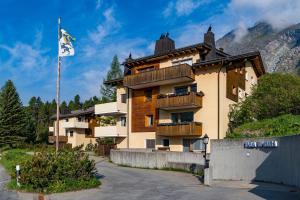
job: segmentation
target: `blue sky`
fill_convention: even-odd
[[[52,100],[55,96],[55,89],[57,58],[57,17],[62,16],[62,27],[68,31],[72,36],[76,37],[74,57],[64,57],[62,63],[62,73],[61,88],[62,100],[70,100],[78,93],[83,100],[95,95],[100,96],[99,87],[108,69],[113,55],[117,54],[121,62],[132,52],[134,58],[146,55],[152,54],[155,40],[164,32],[169,32],[176,43],[176,48],[202,41],[204,32],[211,23],[217,38],[219,38],[229,31],[234,29],[237,43],[247,32],[247,27],[251,26],[258,21],[264,20],[272,24],[274,28],[280,29],[290,24],[300,23],[300,3],[292,0],[224,0],[153,0],[149,1],[135,0],[126,1],[122,0],[41,0],[37,1],[31,0],[0,0],[0,83],[1,87],[8,79],[13,80],[24,104],[33,96],[41,96],[43,100]]]

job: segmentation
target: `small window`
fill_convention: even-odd
[[[175,87],[175,94],[178,95],[184,95],[188,93],[188,86],[182,86],[180,87]]]
[[[169,147],[170,144],[169,139],[163,139],[162,141],[162,145],[165,147]]]
[[[126,94],[121,94],[121,103],[126,103]]]
[[[68,136],[68,132],[69,132],[66,128],[65,132],[65,136]]]
[[[69,120],[70,119],[65,119],[65,122],[68,122]]]
[[[152,99],[152,89],[148,89],[146,90],[145,91],[145,95],[146,101],[151,101]]]
[[[190,91],[193,92],[195,92],[196,94],[197,90],[197,84],[192,84],[190,87]]]
[[[125,127],[126,125],[126,117],[120,117],[121,121],[121,126]]]
[[[152,127],[153,125],[153,115],[146,115],[146,126],[148,127]]]
[[[85,135],[91,137],[93,134],[92,129],[85,129]]]
[[[233,84],[232,89],[232,93],[233,95],[237,95],[237,89]]]
[[[70,137],[73,137],[73,131],[70,131]]]
[[[146,148],[153,149],[155,149],[155,139],[146,139]]]

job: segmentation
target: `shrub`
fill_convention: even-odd
[[[300,115],[294,115],[288,114],[290,115],[284,115],[274,118],[270,119],[266,119],[259,121],[254,122],[246,123],[234,129],[233,130],[232,132],[227,135],[227,138],[242,138],[259,137],[263,137],[282,136],[289,135],[300,134]]]
[[[21,185],[26,188],[32,188],[33,191],[44,192],[59,192],[85,188],[90,187],[94,187],[99,185],[99,181],[95,179],[95,175],[96,171],[94,161],[89,160],[88,156],[80,151],[74,150],[69,151],[63,150],[57,154],[54,152],[47,152],[35,153],[33,157],[22,164],[20,180]]]
[[[274,74],[266,74],[259,80],[259,84],[253,88],[252,95],[250,96],[244,101],[233,106],[229,115],[229,131],[232,132],[234,128],[235,128],[243,124],[259,120],[271,118],[286,114],[300,115],[300,77],[288,74],[272,73]]]
[[[96,148],[96,143],[95,145],[91,143],[90,143],[86,145],[85,150],[86,151],[94,151]]]

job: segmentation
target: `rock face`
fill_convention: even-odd
[[[286,28],[282,30],[277,30],[273,29],[271,25],[261,22],[248,29],[248,33],[238,41],[235,37],[235,31],[231,31],[217,41],[217,47],[222,47],[226,53],[234,55],[243,53],[251,51],[255,51],[259,50],[262,56],[266,70],[269,72],[286,72],[300,75],[300,23]]]

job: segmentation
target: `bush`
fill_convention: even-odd
[[[79,151],[71,150],[72,151],[63,150],[57,154],[54,152],[47,152],[35,153],[32,158],[22,163],[20,182],[23,188],[39,192],[59,192],[68,191],[76,189],[80,189],[92,187],[99,185],[99,181],[95,177],[96,170],[94,161],[89,160],[88,155],[85,154]]]
[[[242,138],[261,137],[265,137],[282,136],[289,135],[300,134],[300,115],[283,115],[278,117],[270,119],[265,119],[260,121],[254,122],[246,123],[234,129],[232,132],[227,135],[227,138]]]
[[[95,145],[91,143],[90,143],[86,145],[85,150],[86,151],[94,151],[95,150],[97,145],[95,143]]]
[[[259,80],[259,84],[253,88],[252,95],[250,96],[244,101],[233,106],[229,115],[229,131],[232,132],[234,128],[235,128],[245,123],[253,122],[258,120],[267,119],[275,117],[286,114],[300,115],[300,77],[288,74],[283,74],[275,73],[273,74],[266,74]]]

